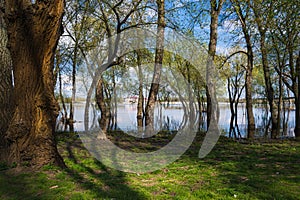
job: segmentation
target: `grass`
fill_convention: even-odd
[[[50,199],[167,199],[290,199],[300,199],[300,143],[292,140],[238,142],[222,137],[211,153],[204,160],[197,157],[201,142],[200,136],[186,153],[177,161],[158,171],[142,174],[124,173],[106,167],[89,154],[75,134],[63,134],[58,135],[60,153],[63,157],[68,168],[63,170],[53,166],[45,166],[38,172],[16,172],[17,168],[8,169],[6,165],[0,164],[0,199]],[[130,137],[126,137],[119,133],[113,133],[109,137],[122,147],[135,151],[155,150],[165,143],[169,138],[162,135],[144,142],[140,140],[134,140]],[[153,146],[149,145],[153,141]]]

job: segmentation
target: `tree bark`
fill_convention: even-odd
[[[13,90],[12,71],[12,63],[10,53],[7,47],[7,42],[8,38],[6,28],[7,30],[6,24],[4,18],[4,14],[3,12],[5,3],[4,0],[0,0],[0,158],[5,157],[7,146],[6,140],[4,139],[5,135],[3,134],[8,130],[8,126],[13,114],[13,103],[12,94]]]
[[[8,36],[8,45],[11,53],[14,73],[14,91],[13,93],[16,105],[13,117],[5,136],[8,143],[8,155],[2,159],[9,163],[14,163],[35,167],[39,167],[48,164],[54,164],[64,166],[63,159],[59,156],[54,138],[55,123],[58,112],[58,105],[54,96],[54,82],[53,78],[54,56],[58,41],[62,32],[62,28],[61,24],[64,6],[64,0],[45,1],[41,0],[33,4],[29,1],[6,0],[6,13]]]
[[[143,129],[143,125],[144,109],[144,103],[143,86],[143,76],[141,62],[141,52],[139,51],[136,52],[137,57],[138,73],[139,84],[138,95],[137,112],[137,119],[138,129],[141,130]]]
[[[254,138],[255,128],[255,121],[253,111],[252,91],[252,80],[253,62],[253,52],[251,44],[250,37],[249,39],[245,39],[250,42],[249,43],[247,42],[248,64],[247,62],[246,77],[245,87],[246,95],[246,103],[247,117],[248,135],[247,135],[249,139],[253,139]]]
[[[217,0],[211,0],[210,3],[211,7],[211,11],[210,15],[211,19],[210,26],[210,38],[208,56],[207,64],[206,69],[206,81],[207,85],[206,89],[207,97],[207,128],[209,128],[211,121],[214,121],[217,125],[219,118],[219,108],[217,100],[216,91],[216,82],[215,78],[216,72],[214,61],[216,53],[217,40],[218,36],[218,22],[220,11],[221,11],[224,0],[219,0],[217,4]]]
[[[158,0],[156,1],[158,8],[158,20],[157,39],[156,44],[155,61],[154,72],[152,81],[149,93],[148,100],[145,111],[145,119],[146,129],[151,132],[153,130],[154,122],[154,110],[157,96],[159,89],[159,85],[162,67],[164,51],[164,40],[165,18],[165,5],[164,0]]]
[[[100,124],[101,131],[97,137],[99,138],[97,139],[105,139],[106,137],[106,133],[108,129],[109,125],[110,118],[111,116],[110,107],[105,103],[104,90],[103,82],[103,78],[100,78],[97,83],[96,90],[96,102],[101,112],[101,117],[99,121],[99,126]]]

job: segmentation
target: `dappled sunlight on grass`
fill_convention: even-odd
[[[0,171],[0,199],[299,199],[300,193],[300,143],[292,140],[266,142],[262,141],[246,142],[241,143],[225,138],[221,138],[217,145],[209,155],[202,160],[197,157],[202,137],[198,137],[190,149],[177,161],[160,170],[144,174],[124,173],[106,167],[89,154],[75,134],[60,134],[58,138],[59,142],[59,150],[68,168],[63,170],[52,166],[45,166],[40,172],[14,173],[13,169]],[[140,149],[133,148],[134,151],[154,150],[150,145],[140,145]],[[121,145],[126,145],[123,139]]]

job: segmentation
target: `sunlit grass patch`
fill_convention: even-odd
[[[84,148],[76,134],[61,134],[57,136],[59,140],[59,150],[68,168],[62,169],[49,165],[44,167],[38,172],[14,173],[14,169],[7,166],[1,168],[0,177],[0,199],[99,199],[252,199],[299,199],[300,193],[300,143],[292,140],[266,142],[258,141],[241,143],[222,137],[211,153],[204,160],[197,157],[201,142],[201,137],[196,140],[191,148],[175,162],[159,170],[149,173],[141,174],[120,172],[107,167],[91,156],[89,152]],[[131,148],[135,151],[153,150],[149,143],[145,146],[141,145],[137,149]],[[129,144],[134,147],[130,138],[123,138],[124,145]],[[165,140],[172,138],[161,137]],[[156,145],[160,142],[155,139]]]

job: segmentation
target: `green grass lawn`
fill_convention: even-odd
[[[59,150],[68,168],[63,170],[52,166],[46,166],[38,172],[26,172],[18,173],[16,169],[5,169],[5,165],[0,167],[0,199],[50,199],[137,199],[252,199],[300,199],[300,142],[289,140],[280,140],[268,142],[262,141],[246,142],[240,143],[222,137],[211,153],[204,160],[197,157],[201,142],[200,136],[186,153],[177,161],[158,171],[144,174],[137,174],[121,172],[108,168],[92,157],[74,134],[63,133],[58,135],[59,145]],[[164,138],[155,138],[153,146],[139,141],[132,142],[132,138],[122,138],[118,140],[119,145],[135,151],[144,151],[148,149],[152,150],[160,146],[156,144],[165,144]]]

